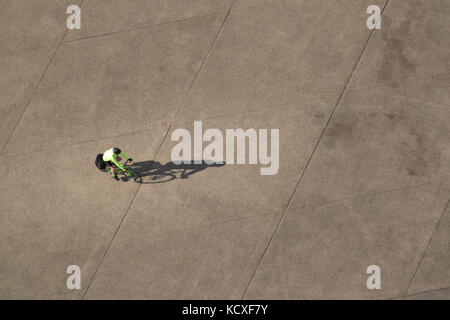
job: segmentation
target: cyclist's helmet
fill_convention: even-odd
[[[117,155],[119,155],[121,152],[122,151],[118,148],[113,148],[113,153]]]

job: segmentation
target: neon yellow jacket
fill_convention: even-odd
[[[110,149],[105,151],[103,155],[103,161],[108,162],[106,161],[110,161],[112,162],[118,167],[121,169],[125,168],[124,167],[118,160],[117,162],[117,156],[113,151],[114,147]],[[121,151],[120,156],[121,156],[127,160],[130,158],[122,152]]]

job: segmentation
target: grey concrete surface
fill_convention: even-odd
[[[387,190],[392,190],[421,184],[429,180],[438,181],[450,179],[450,147],[448,141],[450,141],[450,111],[447,105],[438,103],[428,102],[425,93],[420,100],[410,96],[408,92],[416,91],[411,95],[417,95],[417,90],[423,90],[426,80],[417,80],[417,86],[404,88],[403,94],[388,87],[349,92],[345,94],[338,109],[325,133],[317,152],[300,186],[301,192],[296,193],[293,202],[294,206],[309,204],[316,204],[331,200],[335,200]],[[440,79],[431,83],[439,83]]]
[[[67,29],[66,24],[66,10],[69,5],[77,5],[81,4],[81,0],[17,0],[13,1],[7,0],[1,0],[0,5],[1,9],[0,14],[0,54],[17,52],[25,50],[46,47],[53,48],[61,41]]]
[[[405,299],[410,300],[449,300],[450,298],[450,288],[445,288],[447,289],[433,291],[422,293],[419,294],[406,297]]]
[[[92,154],[102,153],[105,145],[119,143],[138,159],[154,157],[157,149],[166,129],[160,126],[148,131],[64,147],[57,150],[45,151],[2,157],[0,173],[2,177],[0,181],[1,195],[0,252],[0,297],[5,298],[82,298],[82,292],[68,290],[65,283],[67,277],[65,273],[68,265],[77,265],[81,267],[83,288],[88,284],[120,223],[124,213],[128,208],[138,188],[137,184],[123,183],[119,192],[109,176],[101,173],[93,164]]]
[[[38,149],[118,135],[150,128],[159,124],[168,124],[181,101],[210,46],[223,19],[223,14],[219,14],[151,28],[138,30],[64,44],[59,50],[40,85],[10,142],[6,148],[5,153],[17,153],[23,150],[33,151]]]
[[[349,7],[336,5],[330,1],[270,1],[262,5],[260,4],[233,10],[219,38],[215,49],[206,63],[204,72],[200,73],[176,121],[185,121],[205,118],[264,107],[305,100],[311,95],[322,96],[334,93],[334,97],[329,100],[330,107],[334,106],[345,82],[365,45],[369,32],[365,24],[358,24],[357,21],[364,21],[364,14],[367,1],[352,1],[356,4]],[[377,1],[381,6],[383,1]]]
[[[409,0],[407,1],[391,1],[383,16],[382,27],[383,32],[374,32],[373,39],[364,53],[367,62],[358,64],[357,72],[352,80],[352,89],[370,88],[382,86],[396,87],[401,86],[408,81],[449,73],[450,67],[450,36],[448,31],[450,27],[450,21],[448,17],[450,13],[449,1],[445,0],[422,1],[418,0]]]
[[[188,229],[154,235],[142,233],[138,234],[123,232],[113,245],[104,262],[105,267],[100,270],[87,295],[87,299],[104,298],[116,298],[185,299],[239,299],[254,268],[275,225],[279,212],[267,214],[205,225]]]
[[[234,0],[126,0],[85,0],[82,7],[83,27],[79,30],[71,30],[67,32],[64,41],[68,41],[99,36],[107,34],[148,27],[153,25],[164,24],[201,16],[215,14],[227,11],[230,7]]]
[[[417,0],[226,0],[35,1],[1,0],[0,23],[0,299],[392,299],[449,299],[450,88],[450,2],[446,0],[421,1]],[[173,165],[171,133],[179,127],[193,132],[193,120],[203,120],[203,129],[280,129],[279,174],[260,176],[261,165]],[[134,158],[144,183],[118,182],[94,168],[95,155],[117,145]],[[81,30],[66,30],[67,5],[81,4]],[[366,28],[367,6],[375,4],[383,9],[380,31]],[[66,269],[70,264],[81,267],[81,290],[66,289]],[[381,267],[381,290],[368,290],[366,285],[368,265]]]
[[[0,94],[2,98],[0,102],[0,112],[2,115],[2,120],[0,124],[0,151],[4,148],[7,143],[10,136],[17,125],[23,113],[27,107],[31,97],[43,73],[50,61],[53,53],[52,49],[44,48],[34,49],[13,53],[0,55]]]
[[[384,299],[399,296],[406,291],[414,271],[442,213],[444,199],[448,198],[449,189],[443,190],[437,185],[426,185],[418,187],[394,191],[382,192],[340,201],[333,201],[313,206],[305,206],[289,210],[258,269],[244,298],[251,299],[316,299],[320,298],[335,299]],[[368,290],[366,286],[366,268],[371,265],[378,265],[381,270],[381,290]]]
[[[449,245],[450,223],[450,207],[447,208],[440,220],[425,252],[424,251],[424,256],[409,289],[409,294],[414,294],[414,293],[440,289],[450,287],[450,268],[449,253],[450,249]]]
[[[143,187],[137,195],[123,229],[129,228],[129,233],[139,235],[174,231],[224,221],[252,216],[280,210],[284,208],[289,200],[290,192],[294,187],[300,173],[306,165],[307,159],[312,150],[313,146],[325,124],[329,111],[325,101],[318,99],[311,101],[255,111],[202,122],[205,128],[217,128],[223,131],[227,128],[267,128],[271,126],[280,127],[280,135],[291,135],[301,137],[295,140],[284,140],[280,142],[280,154],[284,155],[280,160],[280,170],[278,174],[270,176],[260,176],[260,165],[234,165],[226,163],[222,166],[201,167],[194,171],[196,165],[183,165],[186,169],[186,178],[175,168],[173,176],[165,178],[164,174],[170,160],[173,143],[165,143],[156,159],[157,165],[145,178],[148,188]],[[193,130],[193,123],[188,123],[177,127]],[[155,213],[150,215],[146,213],[150,202]],[[189,187],[185,187],[184,181],[189,182]],[[217,212],[211,208],[221,208]],[[162,170],[156,169],[162,165]],[[176,181],[170,180],[174,176]]]

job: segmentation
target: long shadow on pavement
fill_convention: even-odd
[[[204,161],[200,164],[183,164],[177,165],[173,162],[169,162],[163,165],[157,161],[150,160],[146,161],[136,162],[130,167],[142,176],[142,178],[150,176],[152,177],[150,181],[143,181],[142,184],[147,184],[162,183],[171,181],[177,179],[186,179],[191,175],[204,170],[210,167],[220,167],[225,165],[225,163],[221,164],[206,164]]]

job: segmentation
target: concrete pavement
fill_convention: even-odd
[[[449,299],[450,283],[450,203],[450,0],[385,0],[226,0],[33,1],[3,0],[0,13],[0,177],[0,299],[400,299]],[[274,176],[260,176],[260,165],[175,166],[171,161],[171,132],[180,127],[193,132],[193,120],[202,120],[204,129],[280,128],[280,171]],[[94,168],[95,155],[117,145],[136,160],[144,183],[117,182]],[[66,8],[73,3],[81,6],[81,30],[66,30]],[[370,30],[366,27],[367,7],[374,4],[383,9],[381,29]],[[66,289],[66,269],[70,264],[81,267],[81,290]],[[378,265],[381,270],[381,290],[368,290],[366,285],[368,265]]]

